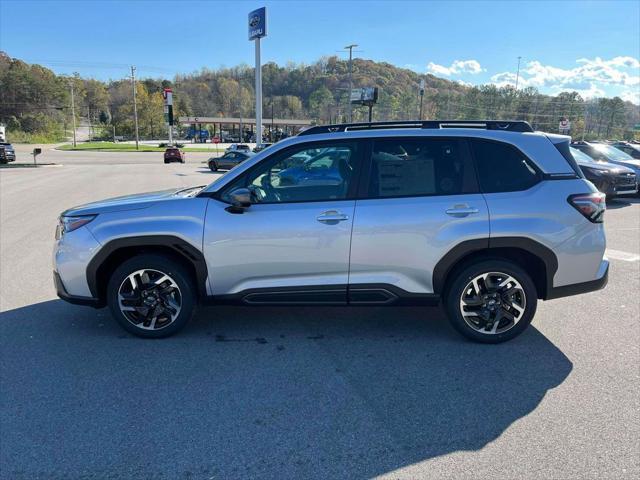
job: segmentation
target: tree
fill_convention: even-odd
[[[312,92],[309,98],[309,106],[312,116],[318,121],[320,121],[321,117],[326,119],[327,117],[328,106],[332,105],[334,100],[330,90],[324,86],[323,86]]]

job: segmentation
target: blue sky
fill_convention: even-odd
[[[266,5],[268,12],[268,37],[263,40],[263,62],[311,62],[322,56],[337,54],[348,43],[360,44],[356,55],[467,83],[513,83],[518,56],[522,56],[520,86],[532,85],[547,93],[576,89],[586,96],[615,95],[640,103],[640,1],[449,1],[384,2],[368,1],[270,1],[266,2],[246,1],[58,1],[0,0],[0,50],[29,62],[45,64],[59,73],[77,72],[102,79],[120,78],[127,73],[127,65],[136,64],[141,76],[171,76],[201,69],[253,63],[253,46],[247,39],[247,13],[255,8]]]

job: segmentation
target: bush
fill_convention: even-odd
[[[56,143],[66,141],[66,138],[62,131],[57,131],[49,133],[29,133],[18,130],[8,130],[6,136],[8,142],[15,143],[38,144]]]

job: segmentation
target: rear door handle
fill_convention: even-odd
[[[446,210],[445,213],[448,215],[456,217],[464,217],[469,215],[478,213],[480,211],[476,208],[465,205],[457,205],[452,208]]]
[[[316,218],[318,222],[333,224],[350,219],[348,216],[338,211],[332,210],[323,213]]]

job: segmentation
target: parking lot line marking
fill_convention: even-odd
[[[606,249],[605,254],[608,258],[618,260],[626,261],[631,262],[640,261],[640,255],[629,252],[622,251],[611,249]]]

